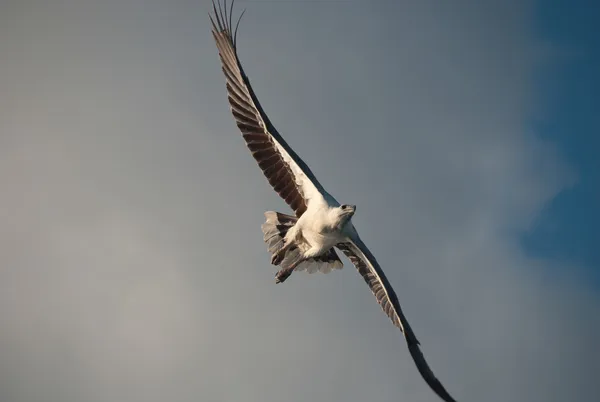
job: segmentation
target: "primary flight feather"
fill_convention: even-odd
[[[237,54],[237,29],[243,13],[239,17],[234,31],[232,21],[233,0],[228,11],[226,0],[223,5],[217,0],[217,4],[213,1],[212,31],[218,50],[226,80],[228,99],[233,116],[245,142],[266,178],[276,191],[294,211],[294,216],[271,211],[265,212],[266,220],[262,227],[265,242],[272,257],[271,263],[281,267],[275,277],[276,283],[284,282],[294,271],[325,272],[342,268],[342,263],[337,253],[336,248],[349,258],[370,288],[383,310],[404,335],[411,355],[421,375],[434,392],[446,402],[455,402],[430,369],[420,349],[418,341],[401,309],[396,294],[375,258],[360,238],[351,220],[356,210],[354,205],[341,204],[325,190],[308,167],[284,140],[271,123],[260,104],[243,69]]]

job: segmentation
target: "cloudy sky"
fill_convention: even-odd
[[[288,210],[271,189],[242,142],[229,111],[218,56],[210,31],[208,1],[164,0],[2,1],[0,12],[0,400],[8,402],[178,402],[433,401],[437,399],[418,374],[401,338],[351,264],[330,275],[300,273],[277,287],[260,230],[264,210]],[[593,400],[600,370],[600,290],[597,236],[598,164],[592,141],[599,129],[590,88],[598,88],[591,28],[596,19],[551,2],[543,9],[533,1],[239,1],[237,11],[247,7],[238,38],[240,55],[260,100],[277,128],[338,200],[359,205],[353,222],[387,273],[435,373],[458,401],[548,402]]]

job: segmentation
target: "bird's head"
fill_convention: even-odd
[[[342,204],[341,206],[337,208],[337,213],[339,221],[339,225],[338,225],[340,228],[344,226],[352,217],[355,213],[356,209],[356,205]]]

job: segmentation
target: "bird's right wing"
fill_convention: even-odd
[[[418,370],[426,382],[437,395],[446,402],[456,402],[449,394],[431,370],[420,348],[420,344],[412,330],[401,308],[395,292],[375,258],[356,233],[354,234],[349,241],[336,245],[350,260],[355,266],[372,291],[381,307],[391,320],[395,326],[399,328],[404,335],[410,353],[416,365]]]
[[[214,19],[210,15],[213,35],[216,42],[225,76],[229,102],[232,113],[247,145],[262,171],[275,190],[295,212],[297,218],[303,214],[311,200],[327,198],[332,199],[325,191],[308,167],[289,146],[273,126],[264,112],[243,70],[236,51],[236,42],[237,24],[235,32],[232,31],[231,13],[233,8],[233,0],[228,14],[226,0],[222,10],[220,0],[217,0],[218,10],[213,0]]]

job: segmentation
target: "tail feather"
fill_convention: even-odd
[[[295,247],[287,251],[283,260],[280,265],[282,268],[286,268],[291,266],[295,264],[301,260],[302,256],[299,249]]]
[[[284,245],[283,240],[289,229],[293,227],[297,221],[297,217],[272,211],[265,212],[266,222],[261,226],[264,236],[264,240],[271,255],[276,254]],[[343,265],[336,251],[333,247],[328,252],[321,256],[309,259],[300,263],[295,269],[295,271],[306,271],[310,273],[318,272],[327,273],[337,269],[341,269]],[[288,267],[295,263],[302,257],[298,248],[293,247],[287,251],[283,260],[279,265],[283,268]]]
[[[283,246],[283,239],[290,228],[294,226],[297,220],[297,218],[293,216],[271,211],[265,212],[266,222],[261,226],[264,236],[264,240],[267,244],[268,251],[272,255],[278,252]]]

